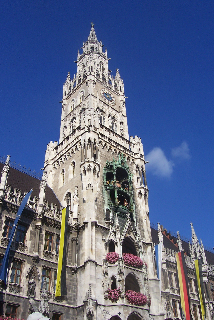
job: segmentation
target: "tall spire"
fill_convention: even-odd
[[[83,52],[83,53],[88,54],[86,53],[97,52],[102,53],[102,43],[101,41],[99,42],[96,35],[93,22],[92,24],[91,22],[91,27],[89,35],[87,41],[83,43],[83,48],[82,46]],[[80,55],[79,57],[80,59],[82,55]]]
[[[199,259],[201,255],[200,252],[200,245],[197,237],[192,223],[190,223],[191,227],[192,235],[192,248],[193,254],[194,254],[196,259]]]
[[[9,170],[10,164],[9,166],[10,159],[10,155],[8,155],[5,163],[3,167],[0,183],[0,198],[3,198],[4,196],[4,192],[6,187],[7,181]]]

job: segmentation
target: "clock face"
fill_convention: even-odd
[[[113,101],[113,99],[111,95],[109,93],[105,92],[103,94],[105,98],[109,101]]]

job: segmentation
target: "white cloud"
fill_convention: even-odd
[[[147,171],[151,171],[154,175],[158,176],[165,177],[169,178],[171,175],[173,171],[173,165],[174,165],[172,161],[167,159],[164,153],[161,148],[157,147],[156,147],[146,156],[145,157],[146,161],[150,161],[149,162],[146,167]]]
[[[190,151],[187,143],[185,142],[186,141],[182,142],[180,146],[172,149],[171,152],[172,157],[177,158],[181,160],[186,160],[190,159],[191,155],[190,157]]]

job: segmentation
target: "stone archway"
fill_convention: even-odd
[[[137,253],[134,241],[133,239],[129,237],[125,237],[122,244],[122,253],[130,253],[136,256],[137,256]]]
[[[140,292],[140,287],[138,282],[134,274],[130,273],[126,276],[125,281],[125,291],[132,290],[136,292]]]
[[[120,320],[122,319],[118,316],[114,316],[109,319],[110,320]]]
[[[134,312],[132,313],[128,316],[127,320],[142,320],[142,317],[138,314]]]

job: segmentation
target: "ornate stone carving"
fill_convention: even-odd
[[[36,283],[34,278],[30,278],[32,279],[29,279],[28,283],[28,287],[27,296],[31,298],[35,298],[35,293]]]
[[[15,283],[9,283],[9,292],[17,294],[20,293],[21,289],[20,285],[19,285]]]
[[[41,291],[41,300],[39,308],[39,310],[43,315],[48,316],[49,314],[49,305],[48,303],[49,299],[49,295],[47,290],[46,289],[46,281],[44,281],[42,290]]]

